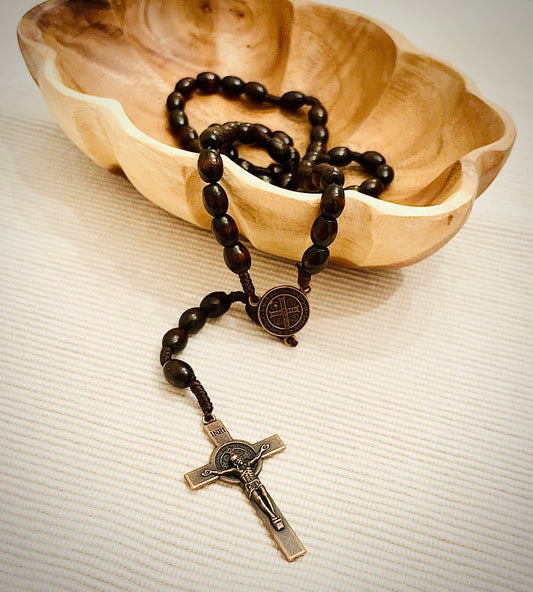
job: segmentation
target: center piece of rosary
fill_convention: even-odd
[[[326,268],[329,258],[329,248],[337,235],[337,220],[344,208],[344,175],[339,168],[355,162],[371,176],[359,186],[349,187],[377,198],[392,180],[394,173],[381,154],[374,151],[359,153],[343,146],[328,150],[327,112],[318,99],[297,91],[287,92],[280,97],[269,94],[262,84],[255,82],[246,83],[236,76],[220,77],[212,72],[202,72],[195,78],[182,78],[167,99],[169,126],[182,148],[199,153],[198,172],[206,184],[203,190],[203,205],[212,218],[212,230],[218,242],[224,247],[224,262],[240,279],[242,291],[227,293],[219,291],[208,294],[197,307],[187,310],[181,315],[177,327],[170,330],[163,337],[160,359],[166,380],[178,388],[190,388],[202,409],[205,432],[215,446],[209,463],[186,474],[185,479],[191,489],[198,489],[220,479],[227,483],[240,485],[286,559],[292,561],[307,552],[259,478],[263,460],[286,448],[277,434],[253,444],[233,438],[220,420],[214,416],[212,402],[189,364],[172,356],[184,349],[190,335],[200,331],[207,319],[222,316],[236,302],[243,303],[250,318],[287,345],[297,346],[294,334],[304,327],[309,317],[309,304],[307,296],[311,289],[311,277]],[[228,197],[220,182],[224,168],[222,155],[227,156],[248,172],[267,182],[290,190],[321,191],[320,213],[311,227],[310,236],[312,244],[303,254],[298,270],[297,286],[281,285],[270,289],[259,298],[249,273],[251,258],[248,250],[240,241],[236,221],[227,213]],[[230,99],[243,95],[252,103],[277,105],[282,111],[293,112],[308,106],[308,119],[312,127],[309,146],[301,159],[290,137],[282,131],[273,132],[261,124],[234,122],[212,125],[199,135],[190,125],[184,111],[185,103],[197,91],[206,95],[221,92]],[[259,167],[238,156],[238,143],[266,149],[274,162],[267,167]]]

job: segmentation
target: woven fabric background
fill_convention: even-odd
[[[99,168],[70,143],[54,122],[24,65],[15,40],[16,23],[33,2],[2,3],[0,233],[1,274],[0,587],[1,592],[170,591],[524,592],[533,590],[533,363],[532,328],[533,193],[531,186],[533,87],[533,4],[530,0],[446,2],[376,0],[370,5],[338,0],[340,4],[372,15],[401,31],[417,46],[450,62],[474,79],[483,93],[509,111],[518,126],[518,140],[505,169],[477,203],[464,229],[435,255],[412,267],[394,271],[358,272],[332,267],[315,279],[312,316],[296,349],[286,349],[251,325],[238,308],[191,340],[186,355],[215,400],[216,412],[236,437],[254,441],[279,432],[288,450],[266,462],[261,477],[309,551],[293,564],[286,564],[240,491],[218,483],[195,493],[188,490],[182,474],[206,462],[212,448],[202,432],[200,414],[191,397],[179,395],[164,381],[158,362],[159,339],[183,311],[214,289],[238,289],[212,236],[163,212],[140,196],[128,182]],[[294,264],[253,251],[253,275],[261,291],[294,278]]]

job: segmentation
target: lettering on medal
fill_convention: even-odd
[[[264,329],[270,333],[279,337],[284,337],[291,336],[302,328],[308,320],[309,314],[309,304],[307,298],[303,292],[292,286],[279,286],[268,291],[262,298],[258,307],[258,318]]]

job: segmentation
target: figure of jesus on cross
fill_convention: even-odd
[[[191,489],[199,489],[219,479],[229,484],[240,484],[254,508],[286,559],[290,562],[307,552],[295,533],[258,477],[264,459],[285,449],[285,446],[277,434],[254,444],[233,438],[219,419],[204,425],[204,430],[215,446],[209,463],[186,474],[185,479]]]

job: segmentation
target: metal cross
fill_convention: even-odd
[[[290,313],[296,313],[300,312],[300,308],[295,306],[291,307],[287,305],[285,297],[281,297],[278,299],[279,305],[279,309],[273,312],[271,312],[270,317],[273,320],[282,317],[283,327],[288,329],[291,325],[289,317]]]
[[[190,488],[195,490],[205,486],[219,479],[232,484],[239,483],[280,550],[289,562],[305,554],[306,550],[290,526],[258,477],[264,459],[287,448],[277,434],[253,444],[233,438],[219,419],[204,425],[204,431],[215,446],[209,463],[185,474],[185,479]]]

